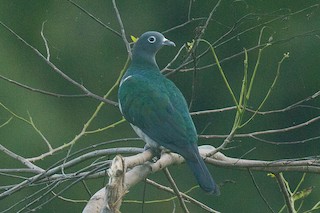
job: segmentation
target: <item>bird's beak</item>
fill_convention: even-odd
[[[175,47],[176,46],[175,43],[165,38],[164,37],[163,44],[163,45],[170,46],[174,46]]]

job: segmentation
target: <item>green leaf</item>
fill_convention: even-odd
[[[187,42],[186,47],[188,52],[192,49],[195,41],[194,38],[191,42]]]
[[[303,199],[310,195],[313,189],[313,187],[309,187],[307,188],[302,190],[298,192],[293,195],[293,198],[296,202],[296,200]]]
[[[275,178],[275,175],[272,173],[269,173],[266,175],[272,178]]]
[[[130,37],[133,42],[135,43],[138,39],[138,38],[132,35]]]

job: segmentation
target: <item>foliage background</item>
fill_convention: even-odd
[[[38,1],[0,0],[0,19],[31,44],[44,53],[45,49],[40,33],[42,22],[47,20],[44,31],[50,45],[52,62],[72,78],[81,83],[95,93],[101,96],[113,85],[126,60],[126,51],[123,41],[82,12],[68,1],[54,0]],[[254,88],[251,107],[257,107],[272,83],[278,62],[286,52],[290,52],[290,58],[283,64],[278,84],[262,110],[281,109],[313,94],[319,90],[320,37],[315,35],[298,37],[297,35],[313,30],[319,30],[320,22],[319,6],[286,19],[279,20],[269,24],[263,39],[268,40],[271,36],[275,41],[295,36],[292,40],[274,45],[265,50]],[[28,91],[4,81],[0,81],[0,101],[19,115],[26,117],[30,114],[38,127],[54,147],[70,141],[81,129],[99,102],[89,98],[70,99],[49,97]],[[65,94],[79,94],[78,90],[55,73],[29,49],[0,26],[0,74],[33,87]],[[187,18],[189,4],[188,0],[168,1],[141,1],[117,1],[127,34],[137,36],[146,31],[151,30],[163,31],[185,22]],[[259,209],[263,212],[269,211],[257,191],[248,172],[209,166],[216,181],[220,183],[230,180],[235,184],[224,184],[221,197],[206,196],[200,189],[194,190],[191,194],[211,207],[224,212],[254,212]],[[265,15],[246,21],[239,27],[238,32],[261,21],[270,19],[286,10],[297,11],[314,4],[319,1],[273,1],[223,1],[214,16],[214,20],[209,25],[204,38],[212,42],[220,37],[242,16],[251,12]],[[291,158],[300,158],[319,155],[319,139],[305,143],[292,145],[275,145],[261,142],[248,138],[238,138],[232,144],[232,148],[224,152],[227,156],[255,159],[273,160]],[[215,66],[198,72],[195,99],[191,111],[221,108],[234,105],[232,100]],[[17,119],[13,119],[9,124],[0,129],[1,144],[20,155],[27,157],[36,156],[46,151],[46,145],[31,127]],[[258,117],[241,131],[246,132],[281,128],[304,122],[319,115],[319,108],[299,108],[287,112]],[[194,117],[198,132],[205,134],[228,134],[233,122],[234,111],[209,114]],[[231,56],[243,50],[257,45],[261,27],[241,35],[215,49],[220,59]],[[76,2],[110,27],[119,30],[118,25],[111,1],[81,1]],[[124,137],[136,137],[127,122],[111,130],[82,138],[76,145],[76,150],[96,143]],[[261,191],[275,210],[279,210],[283,204],[283,199],[275,180],[262,172],[255,172],[254,176]],[[269,136],[264,139],[281,142],[301,140],[318,136],[320,124],[316,122],[304,128],[291,132]],[[239,93],[243,72],[243,60],[245,56],[241,55],[223,63],[223,67],[234,90]],[[203,21],[192,23],[164,35],[174,41],[178,47],[194,38],[196,29]],[[56,199],[38,212],[80,212],[84,205]],[[107,104],[93,125],[92,129],[106,126],[119,120],[121,116],[117,108]],[[189,189],[195,183],[185,165],[169,167],[182,191]],[[302,207],[308,209],[319,200],[319,175],[308,174],[301,188],[316,186]],[[191,97],[192,72],[180,72],[169,76],[184,93],[189,102]],[[214,5],[215,1],[193,1],[191,17],[207,17]],[[173,201],[145,205],[145,212],[171,212],[174,207]],[[157,59],[159,66],[163,68],[177,52],[179,48],[165,48],[159,52]],[[37,186],[0,201],[0,211],[23,198],[32,191],[37,191]],[[74,199],[89,199],[82,185],[78,184],[62,196]],[[171,196],[147,185],[146,192],[146,200],[167,198]],[[144,184],[142,183],[131,189],[126,199],[130,200],[142,200]],[[21,165],[0,152],[1,168],[9,168]],[[141,204],[123,203],[122,212],[141,212]],[[52,165],[58,156],[64,157],[67,152],[62,152],[36,163],[41,166]],[[302,173],[289,173],[285,175],[293,188],[300,180]],[[101,188],[106,180],[88,180],[89,189],[93,192]],[[200,139],[198,144],[209,144],[219,146],[223,139]],[[257,54],[257,50],[249,52],[249,67],[252,71]],[[7,121],[11,115],[0,107],[0,123]],[[149,177],[167,185],[166,179],[161,172]],[[212,55],[207,55],[199,61],[199,66],[212,63]],[[135,141],[115,145],[143,147],[144,143]],[[1,185],[13,183],[16,179],[0,176]],[[319,98],[312,101],[310,105],[319,107]],[[116,93],[112,93],[111,99],[116,100]],[[190,212],[198,211],[190,205]],[[174,67],[184,59],[180,58]],[[206,47],[200,45],[200,50]],[[178,206],[176,212],[180,211]]]

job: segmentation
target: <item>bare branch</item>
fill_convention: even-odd
[[[187,200],[196,205],[200,207],[206,211],[214,213],[219,213],[219,212],[207,206],[193,198],[185,193],[180,192],[180,194],[183,198],[183,199]],[[162,185],[156,182],[149,179],[146,179],[146,182],[157,188],[161,190],[163,190],[172,194],[175,195],[175,192],[170,188]]]
[[[110,31],[117,36],[121,37],[121,34],[107,25],[105,24],[89,12],[78,4],[71,0],[68,0],[68,1],[82,11],[95,21]]]
[[[282,133],[298,129],[304,127],[305,127],[320,120],[320,116],[316,117],[315,117],[305,122],[292,126],[284,128],[274,129],[259,131],[249,133],[235,134],[234,137],[238,138],[242,138],[249,137],[256,138],[256,136],[263,135],[273,134],[278,133]],[[229,136],[230,135],[199,135],[200,138],[207,138],[205,139],[214,138],[225,138]],[[317,137],[314,138],[317,139]]]
[[[183,23],[173,27],[164,31],[161,32],[164,34],[165,34],[178,29],[183,27],[187,25],[196,21],[200,21],[208,19],[204,17],[199,17],[201,18],[193,18]]]
[[[250,169],[252,171],[262,171],[276,173],[287,171],[305,172],[314,173],[320,173],[320,161],[318,157],[303,159],[297,159],[277,160],[271,161],[255,160],[251,160],[235,158],[228,157],[218,151],[214,156],[210,157],[206,157],[204,160],[208,163],[226,168]],[[208,146],[200,146],[199,149],[200,153],[204,156],[208,156],[208,154],[215,152],[215,148]]]
[[[252,180],[252,181],[260,196],[264,202],[267,206],[269,210],[273,213],[275,213],[275,211],[274,211],[269,203],[265,197],[262,193],[262,192],[255,179],[253,174],[250,170],[250,168],[248,171]]]
[[[190,21],[191,14],[192,6],[192,1],[194,0],[189,0],[189,6],[188,11],[187,20]]]
[[[206,157],[204,160],[208,163],[218,166],[243,169],[247,169],[261,171],[266,171],[270,172],[275,173],[283,171],[292,171],[309,172],[320,173],[320,162],[318,159],[298,160],[284,160],[272,161],[250,160],[241,159],[228,157],[219,152],[212,157]],[[129,168],[133,168],[125,174],[125,185],[127,190],[139,182],[143,181],[150,173],[153,173],[163,169],[173,164],[179,164],[183,162],[183,158],[175,153],[164,153],[158,161],[154,163],[146,162],[152,158],[152,152],[148,150],[140,154],[134,156],[126,157],[124,161]],[[208,156],[215,148],[211,146],[206,145],[204,146],[200,146],[199,150],[202,156]],[[96,199],[96,195],[94,195],[91,200]],[[99,202],[103,198],[99,197]]]
[[[41,168],[31,163],[31,162],[24,158],[14,153],[6,148],[2,145],[0,143],[0,151],[19,161],[24,165],[29,168],[38,173],[44,172],[45,171]]]
[[[113,5],[118,21],[119,24],[121,29],[121,36],[123,41],[124,41],[126,48],[128,54],[131,59],[132,56],[130,44],[127,39],[126,36],[126,35],[123,23],[121,18],[120,13],[118,9],[116,4],[116,0],[112,0]]]
[[[166,169],[165,167],[164,172],[168,180],[172,187],[174,192],[176,195],[180,205],[183,211],[183,212],[188,213],[189,213],[189,211],[187,207],[179,190],[177,186],[168,169],[167,167]]]
[[[23,88],[31,91],[34,92],[38,93],[55,97],[60,98],[82,98],[87,97],[89,96],[85,94],[73,95],[68,95],[64,94],[54,93],[39,89],[33,88],[24,84],[18,82],[1,75],[0,74],[0,78],[8,82]]]
[[[1,123],[0,128],[4,127],[4,126],[8,125],[13,118],[14,117],[10,117],[9,119],[2,124]]]
[[[319,110],[320,108],[318,107],[307,105],[303,105],[303,103],[313,100],[319,97],[320,93],[320,91],[317,91],[312,95],[305,98],[290,105],[281,109],[270,110],[268,111],[263,111],[255,110],[247,108],[245,110],[249,112],[254,113],[258,115],[266,115],[276,113],[281,113],[289,111],[298,108],[308,108],[312,109]],[[260,137],[256,136],[260,134],[261,133],[256,132],[257,135],[251,135],[251,133],[243,134],[237,134],[233,137],[250,137],[256,140],[267,143],[281,145],[286,145],[286,144],[290,145],[309,142],[310,141],[316,140],[320,138],[320,136],[316,136],[301,140],[291,141],[272,141],[260,138]],[[207,110],[192,112],[189,114],[194,115],[202,115],[212,113],[219,113],[234,110],[236,110],[236,106],[230,106],[232,107],[228,107],[217,109],[211,110]],[[226,135],[211,135],[210,138],[224,138],[229,137]],[[206,136],[201,135],[198,137],[202,137],[206,138]],[[301,125],[297,128],[301,128],[305,125]],[[315,120],[310,121],[315,123]],[[310,123],[309,121],[308,126]]]
[[[42,172],[34,176],[27,179],[27,180],[20,182],[22,183],[17,184],[6,191],[0,194],[0,199],[8,196],[35,182],[40,181],[43,179],[46,179],[55,174],[60,172],[62,168],[68,168],[77,164],[80,162],[82,162],[87,159],[93,158],[100,155],[107,155],[121,153],[131,153],[135,149],[131,148],[113,148],[115,149],[97,150],[95,151],[71,160],[65,163],[52,168]],[[92,173],[87,173],[85,174],[86,176],[85,177],[91,174]],[[64,174],[62,177],[66,178],[65,177]],[[140,150],[141,152],[141,149],[137,149]]]
[[[296,213],[296,211],[294,205],[294,201],[289,188],[288,189],[288,185],[285,180],[282,173],[275,173],[275,176],[276,178],[282,193],[287,207],[288,213]]]
[[[121,156],[117,155],[113,160],[110,168],[108,171],[109,178],[109,182],[106,187],[105,197],[106,197],[103,210],[102,212],[105,213],[120,213],[120,208],[122,201],[123,196],[127,193],[126,192],[124,188],[124,180],[126,169],[126,165],[124,164],[124,160]]]
[[[74,80],[67,75],[63,72],[50,61],[38,50],[26,41],[20,36],[16,33],[10,28],[2,22],[0,20],[0,24],[7,30],[17,38],[21,41],[27,46],[34,51],[36,55],[37,55],[44,61],[57,73],[63,77],[63,78],[71,83],[80,89],[88,96],[99,100],[112,105],[116,106],[119,104],[118,103],[101,97],[95,94],[90,91],[85,87]]]
[[[166,66],[167,67],[165,67],[160,71],[163,72],[164,72],[169,69],[169,68],[177,59],[178,58],[182,51],[186,46],[185,44],[181,46],[181,47],[175,56]]]
[[[221,2],[221,0],[219,0],[215,5],[211,11],[206,19],[206,21],[204,25],[200,27],[200,31],[196,37],[195,42],[190,50],[188,55],[185,60],[181,64],[178,68],[175,69],[171,72],[166,75],[168,75],[172,74],[176,72],[186,65],[187,61],[188,62],[192,62],[192,60],[190,61],[190,58],[194,52],[198,45],[200,41],[200,40],[204,34],[206,29],[207,29],[209,23],[212,19],[212,17],[214,13],[219,6]]]
[[[50,60],[50,51],[47,40],[45,37],[43,31],[44,33],[44,26],[47,21],[44,21],[42,24],[41,33],[40,33],[45,45],[46,50],[47,54],[46,60],[47,59],[49,62]]]

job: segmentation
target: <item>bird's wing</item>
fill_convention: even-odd
[[[145,134],[159,144],[175,152],[182,154],[179,150],[179,147],[185,147],[189,144],[197,143],[197,134],[193,123],[188,111],[186,102],[183,96],[176,86],[169,80],[163,77],[159,79],[155,82],[140,75],[132,75],[122,82],[119,92],[119,99],[122,112],[127,121],[138,127]],[[162,84],[160,85],[153,85],[155,84]]]

